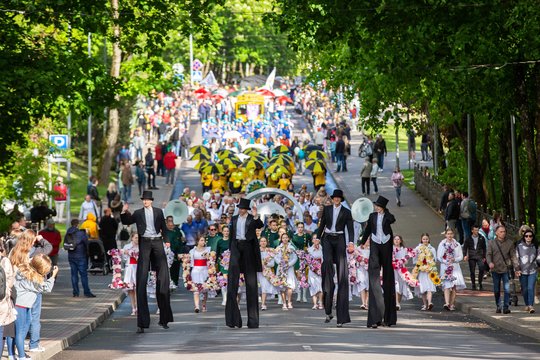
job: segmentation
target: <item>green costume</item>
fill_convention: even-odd
[[[220,237],[216,245],[216,257],[218,265],[218,271],[224,273],[222,274],[227,274],[228,270],[223,268],[221,265],[221,255],[227,250],[229,250],[229,246],[230,242],[228,239],[226,240]]]
[[[265,237],[268,241],[268,246],[275,249],[279,246],[280,242],[280,240],[278,232],[273,232],[268,228],[263,231],[262,236],[263,237]]]
[[[179,273],[181,265],[181,260],[178,259],[178,255],[185,253],[185,239],[183,238],[181,230],[176,226],[171,230],[167,229],[165,233],[164,242],[170,244],[171,251],[175,254],[173,262],[170,268],[170,275],[171,279],[175,285],[178,285],[179,279]]]
[[[213,236],[207,236],[206,238],[206,242],[207,242],[206,246],[211,248],[211,251],[217,251],[217,245],[220,239],[222,239],[222,235],[218,234],[217,234]]]
[[[292,243],[296,250],[300,250],[304,251],[308,247],[308,243],[311,242],[311,237],[309,234],[305,233],[301,235],[295,234],[292,237]],[[300,259],[298,259],[294,266],[294,270],[299,270],[300,266]]]

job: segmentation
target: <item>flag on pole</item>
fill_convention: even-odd
[[[273,90],[273,87],[275,79],[276,72],[276,68],[274,67],[272,71],[269,75],[264,86],[263,85],[262,89]]]
[[[205,86],[209,87],[216,86],[218,85],[215,77],[212,70],[208,74],[200,83],[201,86]]]

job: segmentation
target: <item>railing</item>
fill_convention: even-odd
[[[437,182],[433,175],[430,173],[428,168],[416,164],[414,170],[414,175],[415,189],[426,201],[434,209],[439,210],[440,201],[443,193],[443,185]],[[502,218],[507,230],[507,234],[513,239],[517,239],[519,230],[521,224],[512,219],[507,215],[502,214]],[[489,221],[493,219],[493,215],[488,209],[482,208],[479,206],[477,210],[477,223],[480,224],[482,219],[486,218]]]

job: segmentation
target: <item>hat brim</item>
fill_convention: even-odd
[[[153,202],[154,198],[152,197],[141,197],[141,200],[152,200]]]
[[[250,207],[238,206],[236,207],[239,209],[243,209],[250,210]]]
[[[343,201],[345,199],[344,196],[336,195],[332,195],[330,196],[333,200],[333,198],[338,197],[342,199]]]
[[[376,201],[374,202],[373,203],[373,204],[383,208],[386,208],[386,205],[382,205],[382,204]]]

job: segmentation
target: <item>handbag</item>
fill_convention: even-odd
[[[507,271],[510,279],[514,279],[515,277],[515,272],[512,264],[509,265],[507,262],[505,257],[497,241],[499,240],[494,240],[496,244],[503,259],[503,260],[507,267]]]

